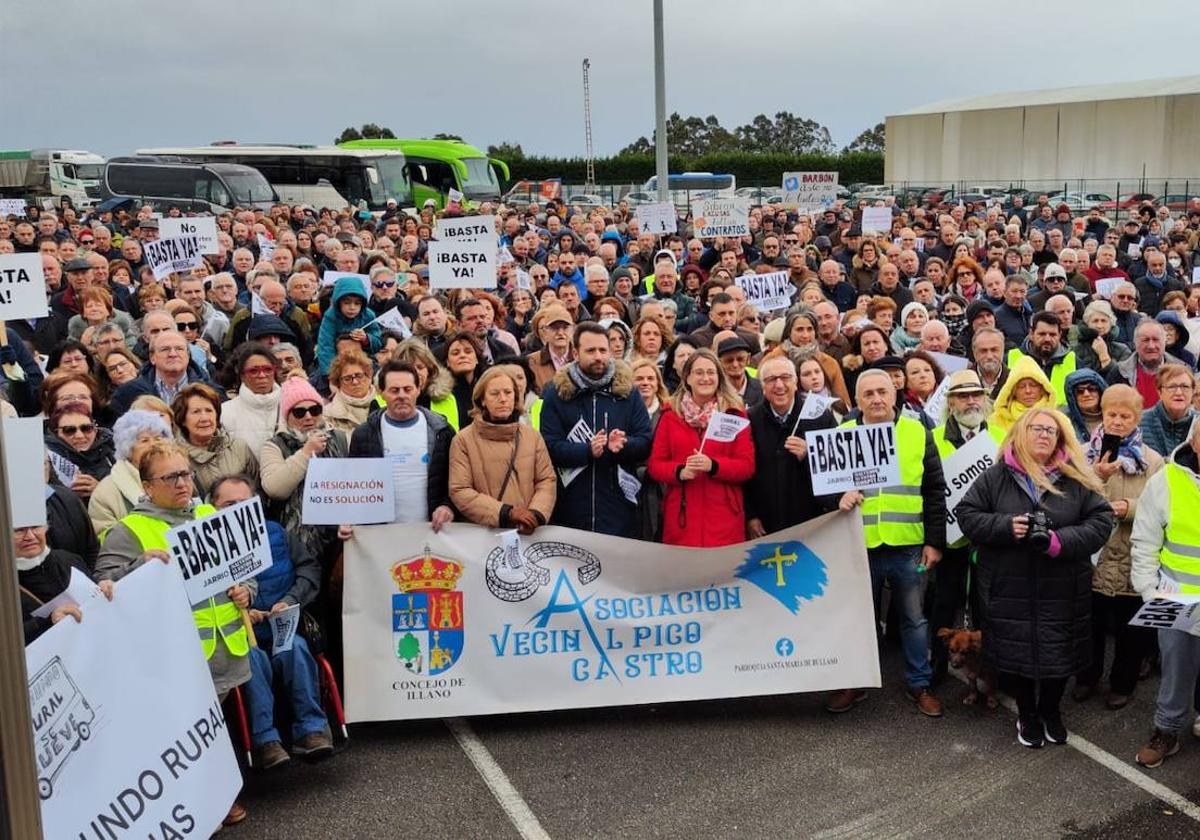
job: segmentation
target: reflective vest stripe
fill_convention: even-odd
[[[1177,582],[1182,593],[1200,594],[1200,523],[1194,513],[1200,508],[1200,491],[1191,475],[1183,468],[1173,463],[1166,466],[1166,474],[1169,496],[1169,507],[1163,545],[1158,556],[1163,575]]]
[[[899,546],[920,545],[924,543],[923,504],[921,489],[923,479],[926,429],[919,421],[902,416],[895,422],[897,450],[900,461],[900,485],[862,491],[864,498],[861,508],[867,547],[874,548],[884,545]],[[853,427],[855,421],[847,421],[841,427]]]
[[[540,423],[545,400],[538,398],[530,408],[530,426],[536,430],[540,431]]]
[[[451,394],[443,398],[431,402],[430,406],[431,410],[445,418],[456,434],[459,430],[459,423],[458,406],[453,394]]]
[[[211,659],[216,650],[216,638],[218,631],[230,653],[235,656],[247,656],[249,649],[249,639],[240,610],[231,602],[216,603],[215,598],[210,598],[205,605],[193,608],[193,618],[206,660]],[[134,512],[120,520],[138,540],[143,551],[154,549],[167,550],[168,546],[166,535],[170,527],[168,523],[145,514]],[[217,509],[211,505],[203,504],[195,507],[194,518],[199,519],[214,514]]]

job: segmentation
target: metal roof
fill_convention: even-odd
[[[1200,74],[1177,77],[1030,91],[993,94],[957,99],[939,101],[903,112],[894,116],[918,115],[962,111],[996,109],[1118,99],[1124,99],[1191,94],[1200,94]]]

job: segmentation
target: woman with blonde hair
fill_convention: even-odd
[[[449,494],[454,506],[471,522],[495,528],[514,528],[527,535],[548,522],[556,501],[557,477],[544,441],[537,430],[519,422],[524,410],[509,365],[500,365],[484,371],[475,382],[472,393],[472,422],[452,439],[449,457]]]
[[[754,451],[748,424],[729,442],[708,439],[706,432],[711,416],[717,412],[745,417],[744,405],[729,382],[715,354],[707,349],[698,349],[686,360],[681,373],[681,383],[663,412],[655,432],[652,450],[647,466],[648,477],[666,486],[663,510],[663,543],[703,547],[727,545],[745,540],[745,518],[742,485],[754,473]]]
[[[1013,423],[1002,445],[999,462],[982,473],[955,510],[964,534],[977,549],[979,590],[982,603],[983,656],[1000,676],[1002,689],[1018,702],[1017,739],[1022,746],[1036,748],[1045,743],[1066,744],[1067,731],[1062,721],[1060,705],[1067,679],[1090,666],[1092,658],[1092,557],[1109,539],[1114,523],[1113,509],[1102,493],[1103,485],[1088,463],[1067,417],[1053,408],[1031,407]]]

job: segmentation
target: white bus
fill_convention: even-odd
[[[331,146],[242,144],[223,142],[201,147],[140,149],[138,155],[174,156],[190,161],[235,163],[256,168],[273,187],[282,202],[338,209],[349,205],[375,211],[385,210],[389,199],[393,199],[402,207],[412,205],[412,189],[404,154],[397,150],[353,149]]]

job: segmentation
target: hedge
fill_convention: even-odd
[[[858,152],[839,155],[806,154],[801,155],[729,152],[710,154],[691,158],[672,156],[669,162],[670,172],[701,171],[733,174],[741,186],[780,186],[782,173],[786,171],[839,171],[839,183],[882,183],[884,174],[883,154]],[[513,181],[525,179],[538,180],[559,177],[566,183],[581,184],[585,181],[586,162],[581,158],[527,157],[508,161]],[[652,155],[626,155],[595,159],[596,182],[602,184],[642,183],[655,173],[655,161]]]

